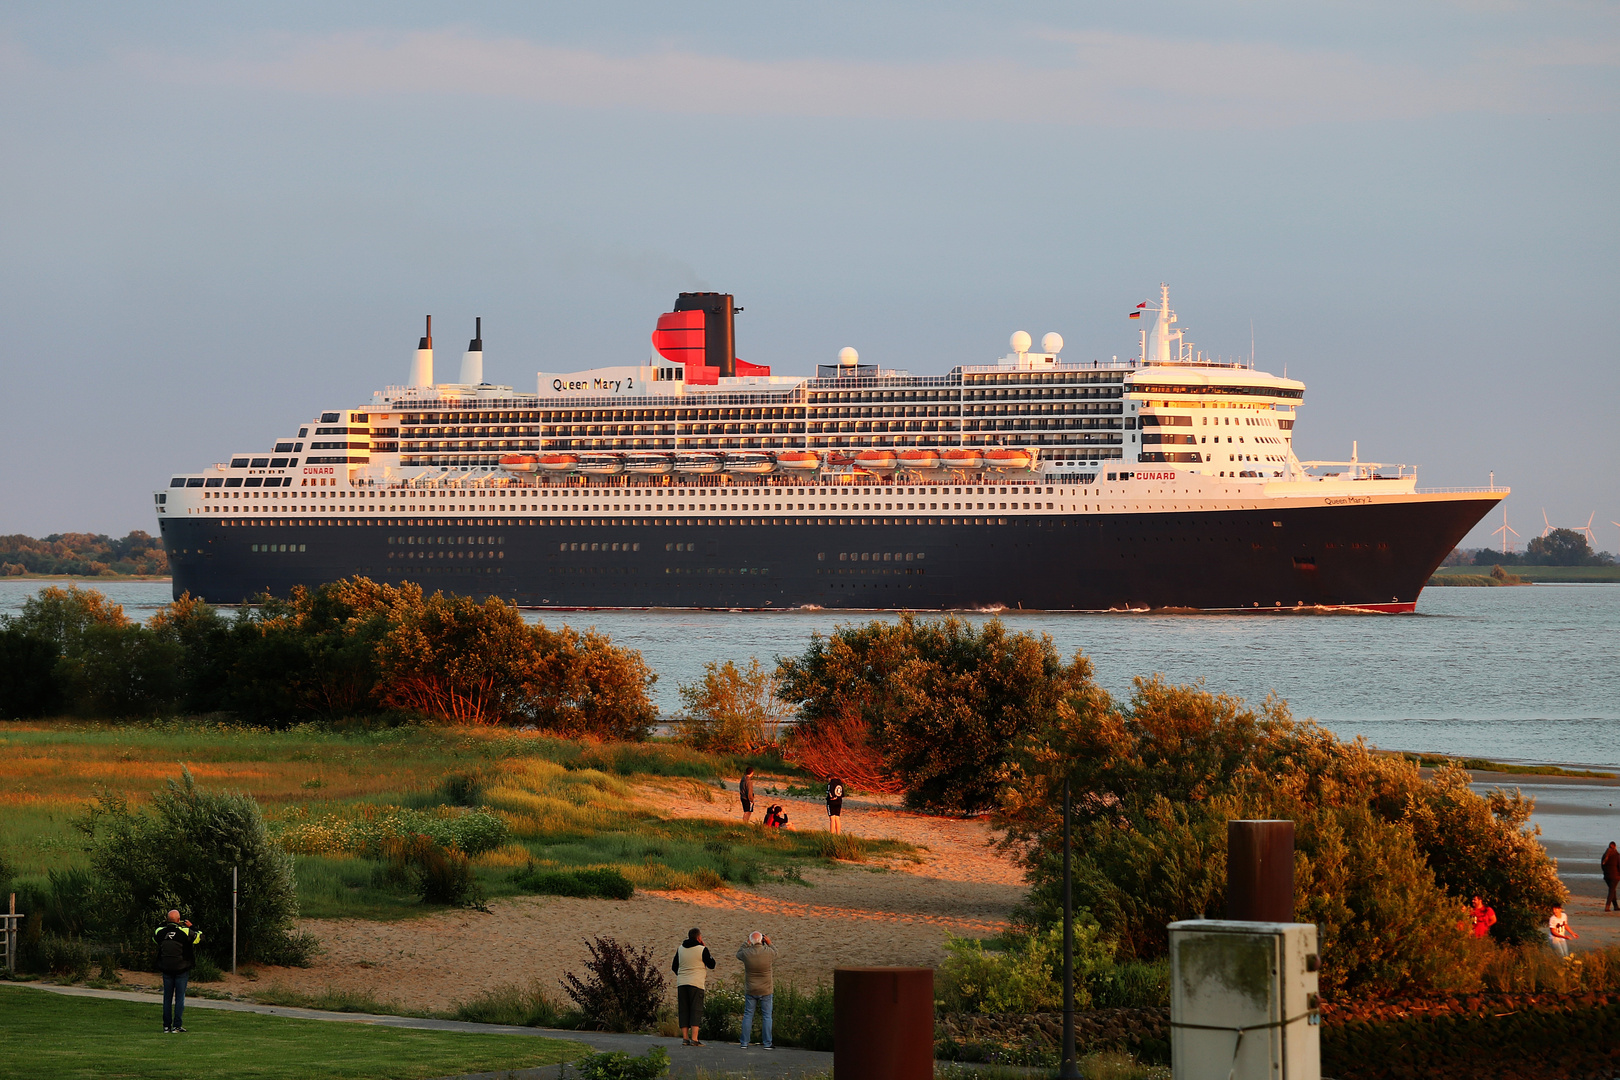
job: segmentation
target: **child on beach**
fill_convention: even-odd
[[[1569,958],[1569,943],[1580,936],[1569,927],[1568,918],[1562,906],[1554,906],[1548,922],[1548,934],[1553,949],[1562,958]]]

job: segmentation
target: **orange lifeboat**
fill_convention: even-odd
[[[536,473],[539,469],[539,456],[530,454],[512,454],[499,457],[499,466],[503,471],[515,473]]]
[[[779,468],[791,471],[816,471],[822,466],[819,456],[811,451],[784,451],[776,454],[776,463]]]
[[[573,454],[545,454],[538,457],[538,470],[549,473],[565,473],[574,471],[580,462],[578,456]]]
[[[854,464],[859,468],[870,472],[891,471],[896,468],[897,462],[894,452],[886,449],[874,449],[863,451],[856,456]]]
[[[986,451],[984,455],[984,462],[987,467],[1002,471],[1026,470],[1032,468],[1034,463],[1034,454],[1028,450],[1003,448]]]
[[[941,464],[946,468],[962,470],[976,470],[982,467],[984,463],[983,457],[978,450],[965,448],[942,450],[939,455]]]
[[[940,467],[941,459],[938,453],[929,449],[903,449],[896,454],[898,465],[902,468],[910,470],[932,470]]]

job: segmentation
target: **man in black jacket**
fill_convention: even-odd
[[[203,939],[200,931],[194,929],[189,920],[182,920],[178,909],[167,912],[167,922],[156,929],[154,935],[158,950],[158,966],[162,977],[163,999],[163,1033],[182,1033],[186,1031],[182,1024],[185,995],[190,971],[195,967],[195,947]]]

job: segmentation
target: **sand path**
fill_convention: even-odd
[[[650,950],[662,970],[689,927],[700,926],[718,961],[717,975],[730,978],[742,970],[734,954],[752,929],[769,933],[779,948],[778,978],[804,985],[828,981],[833,967],[852,965],[938,965],[946,933],[982,937],[999,933],[1024,893],[1019,868],[990,845],[997,837],[984,821],[941,818],[905,812],[882,800],[846,801],[845,829],[856,835],[900,839],[926,848],[917,857],[804,871],[804,886],[775,880],[747,890],[734,888],[702,893],[639,892],[627,902],[526,896],[491,902],[491,912],[459,911],[394,922],[305,919],[300,926],[319,937],[325,950],[310,969],[260,969],[257,987],[277,984],[312,993],[331,988],[363,992],[416,1009],[442,1010],[489,989],[536,980],[555,994],[564,972],[582,970],[586,938],[603,934]],[[641,787],[637,794],[645,805],[666,817],[705,816],[738,820],[735,792],[689,784]],[[771,796],[786,805],[795,827],[826,827],[822,804]],[[249,990],[253,985],[229,976],[220,989]]]

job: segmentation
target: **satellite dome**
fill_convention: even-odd
[[[857,350],[852,347],[846,346],[839,351],[838,356],[838,361],[841,366],[854,367],[858,362],[859,356]]]
[[[1028,352],[1031,346],[1032,338],[1027,332],[1021,330],[1014,333],[1010,340],[1010,345],[1014,352],[1020,354]]]
[[[1063,346],[1063,341],[1062,336],[1054,332],[1049,332],[1042,337],[1042,350],[1047,353],[1054,354],[1060,353]]]

